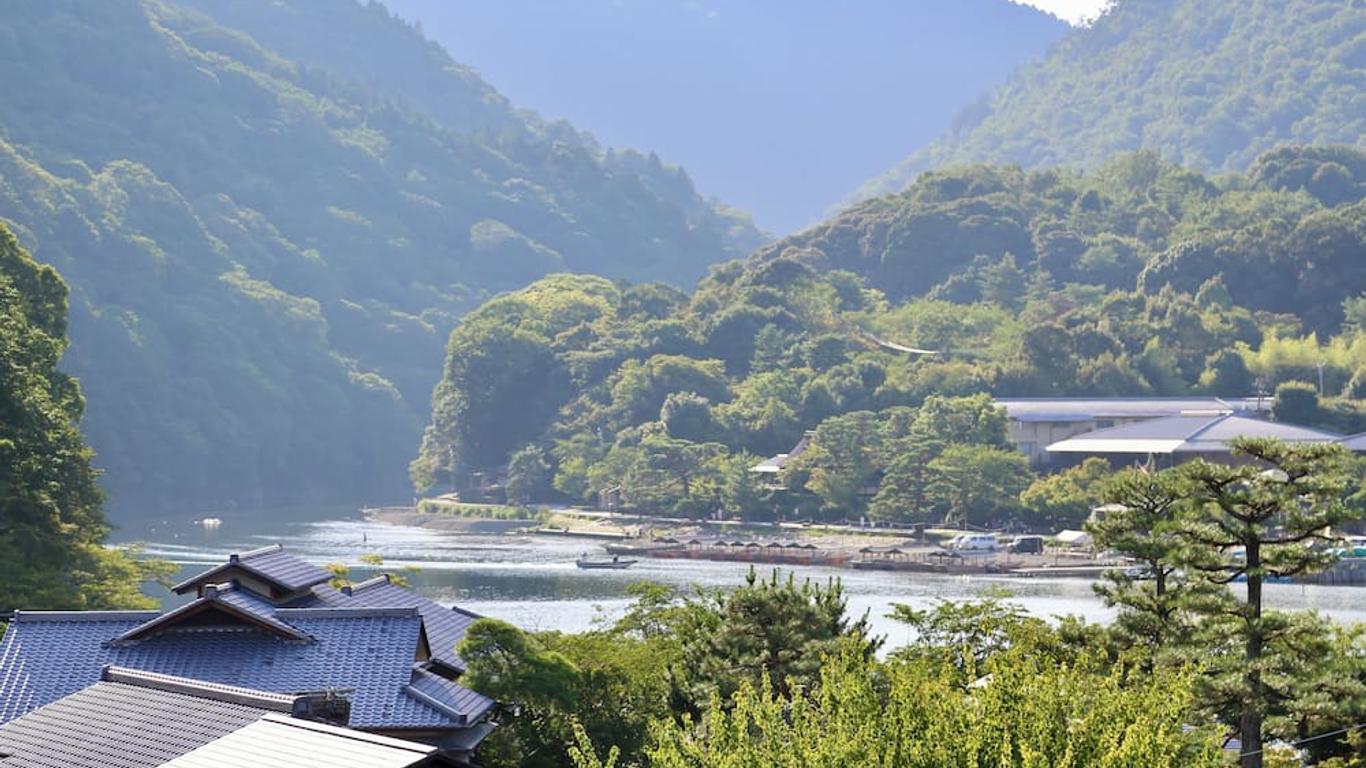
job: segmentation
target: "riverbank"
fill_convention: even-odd
[[[539,525],[539,519],[531,515],[526,518],[445,514],[428,510],[424,511],[416,507],[385,507],[381,508],[362,508],[361,515],[366,521],[394,526],[402,526],[454,533],[491,534],[495,535],[513,533]]]
[[[427,503],[416,507],[393,507],[361,510],[365,519],[378,523],[453,533],[520,534],[592,541],[610,554],[666,560],[702,560],[715,562],[828,567],[866,570],[956,574],[1019,575],[1037,577],[1097,578],[1105,569],[1124,565],[1098,561],[1088,555],[1059,551],[1042,554],[1016,554],[1003,552],[949,553],[935,544],[960,532],[788,523],[742,523],[738,521],[701,521],[631,516],[588,510],[556,509],[528,510],[523,518],[509,518],[506,507],[461,504],[457,514]]]
[[[751,566],[766,574],[771,566],[820,583],[839,578],[852,616],[869,615],[874,633],[887,636],[889,649],[909,640],[906,627],[886,617],[897,603],[923,611],[948,600],[970,600],[1006,592],[1027,613],[1049,621],[1060,615],[1078,615],[1091,622],[1105,623],[1114,616],[1083,578],[1025,578],[987,573],[949,574],[834,568],[790,562],[780,566],[701,560],[644,558],[625,571],[579,570],[574,562],[586,552],[595,557],[610,542],[513,532],[483,534],[365,521],[352,506],[304,519],[266,513],[252,517],[223,515],[223,526],[211,531],[189,520],[126,527],[123,542],[141,541],[144,554],[184,564],[171,581],[184,579],[224,560],[229,553],[280,543],[292,554],[319,565],[338,563],[349,566],[357,580],[374,574],[366,559],[382,556],[386,568],[404,569],[411,584],[424,595],[446,605],[455,604],[479,614],[496,617],[530,630],[585,631],[623,615],[634,604],[632,585],[646,580],[689,594],[696,589],[726,589],[741,583]],[[1345,623],[1366,622],[1366,603],[1359,588],[1272,583],[1264,588],[1274,608],[1312,608]],[[151,584],[148,592],[171,608],[188,599]]]
[[[461,504],[456,514],[430,505],[362,510],[367,521],[454,533],[521,534],[592,541],[609,554],[663,560],[685,560],[789,566],[815,566],[868,571],[1097,580],[1108,570],[1134,567],[1131,563],[1099,558],[1088,552],[1059,547],[1032,554],[1004,552],[952,552],[938,546],[962,531],[930,529],[901,529],[795,523],[751,523],[639,517],[592,510],[558,509],[525,510],[524,518],[509,517],[510,507]],[[1297,578],[1294,583],[1366,587],[1366,558],[1342,560],[1326,571]]]

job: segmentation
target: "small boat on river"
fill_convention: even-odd
[[[590,559],[585,555],[576,560],[576,566],[580,569],[596,569],[623,570],[630,567],[638,562],[636,559],[622,559],[618,556],[614,556],[609,560],[598,560]]]

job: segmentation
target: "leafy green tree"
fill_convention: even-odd
[[[944,511],[945,520],[963,524],[984,524],[1019,512],[1018,497],[1033,481],[1033,473],[1025,456],[1017,451],[982,445],[954,445],[947,447],[927,465],[933,476],[929,485],[931,499]]]
[[[1020,496],[1020,502],[1030,513],[1034,522],[1046,524],[1054,529],[1078,527],[1101,499],[1103,486],[1111,478],[1113,473],[1108,462],[1096,457],[1088,457],[1080,464],[1056,473],[1038,477]]]
[[[681,658],[674,672],[676,707],[685,712],[700,713],[715,695],[726,700],[744,684],[757,685],[765,678],[771,680],[775,691],[785,694],[795,686],[810,686],[817,680],[823,660],[848,642],[859,654],[871,658],[883,641],[871,635],[867,616],[851,622],[846,614],[846,602],[841,584],[835,580],[824,586],[806,580],[798,584],[791,572],[783,579],[775,568],[769,579],[759,579],[752,567],[744,584],[735,590],[704,592],[688,600],[672,628],[682,642]]]
[[[893,457],[869,506],[869,516],[876,520],[890,522],[927,522],[940,510],[931,487],[937,476],[928,464],[934,456],[930,449],[914,441],[908,441]]]
[[[1000,260],[982,270],[980,278],[982,300],[1009,309],[1017,308],[1027,289],[1027,275],[1017,266],[1014,254],[1006,253]]]
[[[763,519],[769,511],[764,492],[758,477],[751,469],[761,459],[757,455],[744,452],[721,458],[720,499],[723,510],[729,516],[745,520]]]
[[[484,694],[516,707],[517,715],[508,725],[497,730],[481,747],[481,759],[493,766],[561,766],[568,763],[566,748],[575,726],[574,714],[584,702],[584,672],[563,653],[548,648],[545,643],[507,623],[491,619],[480,619],[470,626],[457,649],[467,666],[462,683]]]
[[[1217,647],[1228,649],[1207,683],[1208,698],[1229,723],[1235,723],[1244,749],[1243,768],[1260,768],[1269,717],[1274,719],[1293,696],[1292,683],[1276,671],[1295,623],[1289,616],[1265,611],[1263,588],[1268,579],[1286,578],[1328,566],[1334,558],[1331,548],[1313,545],[1331,542],[1331,528],[1357,516],[1345,501],[1361,482],[1348,473],[1347,453],[1336,444],[1289,445],[1272,440],[1240,440],[1233,441],[1234,456],[1250,460],[1232,467],[1197,460],[1181,467],[1187,506],[1179,533],[1188,544],[1183,551],[1184,566],[1219,584],[1242,580],[1241,597],[1207,627],[1223,640]]]
[[[719,427],[713,415],[710,400],[690,392],[675,392],[667,395],[658,417],[671,437],[697,442],[712,442],[721,437]]]
[[[154,607],[156,601],[140,594],[140,587],[148,578],[165,577],[173,570],[169,565],[137,559],[126,550],[103,547],[109,528],[101,508],[103,498],[91,463],[93,455],[77,427],[86,405],[77,382],[56,367],[67,346],[67,286],[52,267],[35,264],[4,225],[0,223],[0,578],[5,585],[0,611],[19,609],[75,610]]]
[[[556,469],[552,483],[555,490],[572,498],[589,501],[599,488],[594,488],[590,472],[593,466],[604,458],[609,449],[598,439],[590,434],[578,433],[568,438],[559,440],[555,444],[552,453],[555,459]]]
[[[645,435],[635,446],[618,446],[592,471],[598,478],[597,487],[606,487],[614,482],[620,484],[624,498],[629,505],[644,510],[662,511],[695,516],[705,516],[714,510],[718,503],[718,460],[725,452],[724,446],[716,443],[694,443],[655,433]]]
[[[509,502],[524,505],[545,494],[550,488],[554,472],[544,449],[533,444],[525,446],[513,453],[509,461],[505,491]]]
[[[990,396],[985,393],[961,397],[948,397],[930,396],[917,410],[915,419],[911,427],[911,435],[914,440],[926,443],[950,443],[971,444],[1003,448],[1009,445],[1006,435],[1007,418],[1004,409],[997,406]]]
[[[611,385],[611,425],[616,428],[659,418],[662,409],[670,394],[685,392],[713,403],[723,402],[731,398],[723,364],[717,360],[701,360],[675,355],[655,355],[644,361],[627,361],[616,374]]]
[[[919,610],[905,604],[894,604],[890,618],[911,628],[915,636],[914,642],[895,652],[898,657],[946,661],[965,673],[973,673],[984,668],[987,662],[1019,644],[1033,642],[1047,626],[1040,619],[1029,617],[1021,607],[996,595],[981,599],[967,602],[940,601],[931,609]]]
[[[864,507],[860,491],[873,478],[879,467],[883,447],[877,415],[868,411],[857,411],[825,420],[815,430],[808,448],[784,470],[790,478],[799,474],[805,477],[804,486],[821,498],[827,508],[849,518],[857,517]]]
[[[1320,411],[1319,394],[1315,385],[1306,382],[1292,381],[1283,383],[1276,388],[1273,414],[1278,421],[1300,425],[1312,425],[1320,422]]]
[[[815,681],[793,692],[773,684],[771,675],[757,683],[745,679],[729,697],[713,697],[697,728],[691,723],[666,722],[657,726],[649,764],[662,768],[706,765],[718,768],[773,768],[802,765],[912,765],[936,768],[959,766],[1113,766],[1117,768],[1213,768],[1224,764],[1217,740],[1205,729],[1189,729],[1188,716],[1193,697],[1189,679],[1170,675],[1126,683],[1092,664],[1065,665],[1010,653],[985,669],[987,682],[964,689],[955,672],[918,660],[873,661],[856,649],[831,656]]]
[[[568,395],[566,373],[546,339],[531,331],[499,322],[495,318],[502,309],[495,304],[484,308],[484,313],[470,316],[452,335],[447,351],[447,368],[433,395],[433,423],[425,435],[418,459],[412,464],[413,480],[420,490],[431,487],[442,473],[456,486],[455,478],[465,470],[502,466],[516,447],[538,436]]]
[[[781,369],[790,352],[791,340],[784,332],[775,325],[769,324],[762,327],[754,337],[754,353],[750,368],[751,373],[761,373]]]
[[[1235,350],[1219,350],[1207,359],[1206,367],[1199,380],[1199,385],[1204,391],[1217,396],[1244,396],[1255,391],[1255,378],[1248,369],[1242,355]]]

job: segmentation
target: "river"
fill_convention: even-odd
[[[453,604],[533,630],[581,631],[620,615],[631,602],[625,590],[633,582],[647,580],[679,587],[728,587],[740,583],[749,567],[742,564],[687,560],[643,560],[628,571],[581,571],[573,563],[582,552],[602,552],[594,542],[518,535],[509,536],[458,534],[369,522],[352,513],[331,509],[223,516],[223,525],[211,530],[189,521],[142,520],[124,523],[115,539],[142,542],[147,554],[179,563],[181,578],[223,561],[230,552],[251,549],[278,542],[293,554],[318,563],[345,563],[359,580],[370,572],[358,559],[365,553],[383,556],[386,569],[416,568],[409,578],[411,586],[443,604]],[[908,628],[886,618],[893,604],[902,603],[923,609],[941,600],[962,600],[1005,589],[1028,612],[1046,619],[1073,614],[1094,622],[1106,622],[1114,615],[1093,593],[1089,582],[1081,579],[1036,579],[858,571],[820,567],[796,567],[796,578],[841,579],[852,615],[868,614],[875,632],[886,636],[891,647],[909,640]],[[1276,584],[1267,586],[1267,601],[1274,607],[1315,609],[1342,621],[1366,622],[1366,592],[1361,588]],[[153,584],[146,589],[169,606],[184,600]],[[772,566],[757,566],[766,575]]]

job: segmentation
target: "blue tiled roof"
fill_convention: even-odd
[[[433,658],[458,671],[463,671],[466,665],[455,650],[471,624],[481,616],[458,608],[449,608],[408,589],[391,583],[387,577],[380,576],[349,588],[349,592],[322,585],[312,590],[312,596],[296,605],[323,605],[341,607],[415,607],[423,617]]]
[[[128,645],[112,645],[109,641],[151,620],[155,613],[17,613],[0,645],[0,722],[5,722],[97,682],[102,666],[114,665],[281,693],[323,689],[351,689],[352,727],[392,729],[450,729],[463,723],[408,693],[422,620],[415,609],[277,609],[275,617],[315,639],[307,642],[292,641],[252,627],[194,625],[171,628]],[[465,705],[453,689],[446,703],[455,712]],[[477,709],[483,702],[468,700]]]
[[[473,723],[492,710],[496,705],[495,701],[483,695],[422,669],[414,669],[410,689],[419,699],[465,723]]]
[[[7,768],[154,768],[270,714],[271,710],[245,704],[116,682],[98,682],[93,685],[0,726],[0,766]]]
[[[224,580],[235,567],[280,587],[284,592],[293,592],[327,582],[332,575],[322,568],[285,553],[282,546],[277,544],[255,550],[230,555],[229,561],[178,584],[173,589],[181,594],[201,584]]]
[[[203,596],[134,628],[114,639],[115,644],[128,644],[156,632],[163,627],[173,625],[198,613],[218,609],[243,620],[254,622],[279,635],[294,640],[307,640],[309,636],[275,617],[276,607],[246,590],[238,589],[234,584],[206,586]]]
[[[311,590],[289,600],[292,607],[330,606],[335,607],[415,607],[422,615],[434,660],[458,672],[462,672],[466,666],[455,650],[470,625],[481,616],[456,607],[446,607],[409,589],[390,583],[387,577],[381,576],[355,585],[347,591],[335,589],[328,584],[331,574],[288,553],[278,545],[237,555],[236,566],[254,570],[264,563],[268,574],[295,574],[292,584],[310,581]],[[227,577],[234,563],[230,561],[193,577],[174,587],[179,593],[212,582],[218,576]],[[259,605],[272,606],[267,600],[257,599]],[[243,590],[244,600],[252,596]]]

